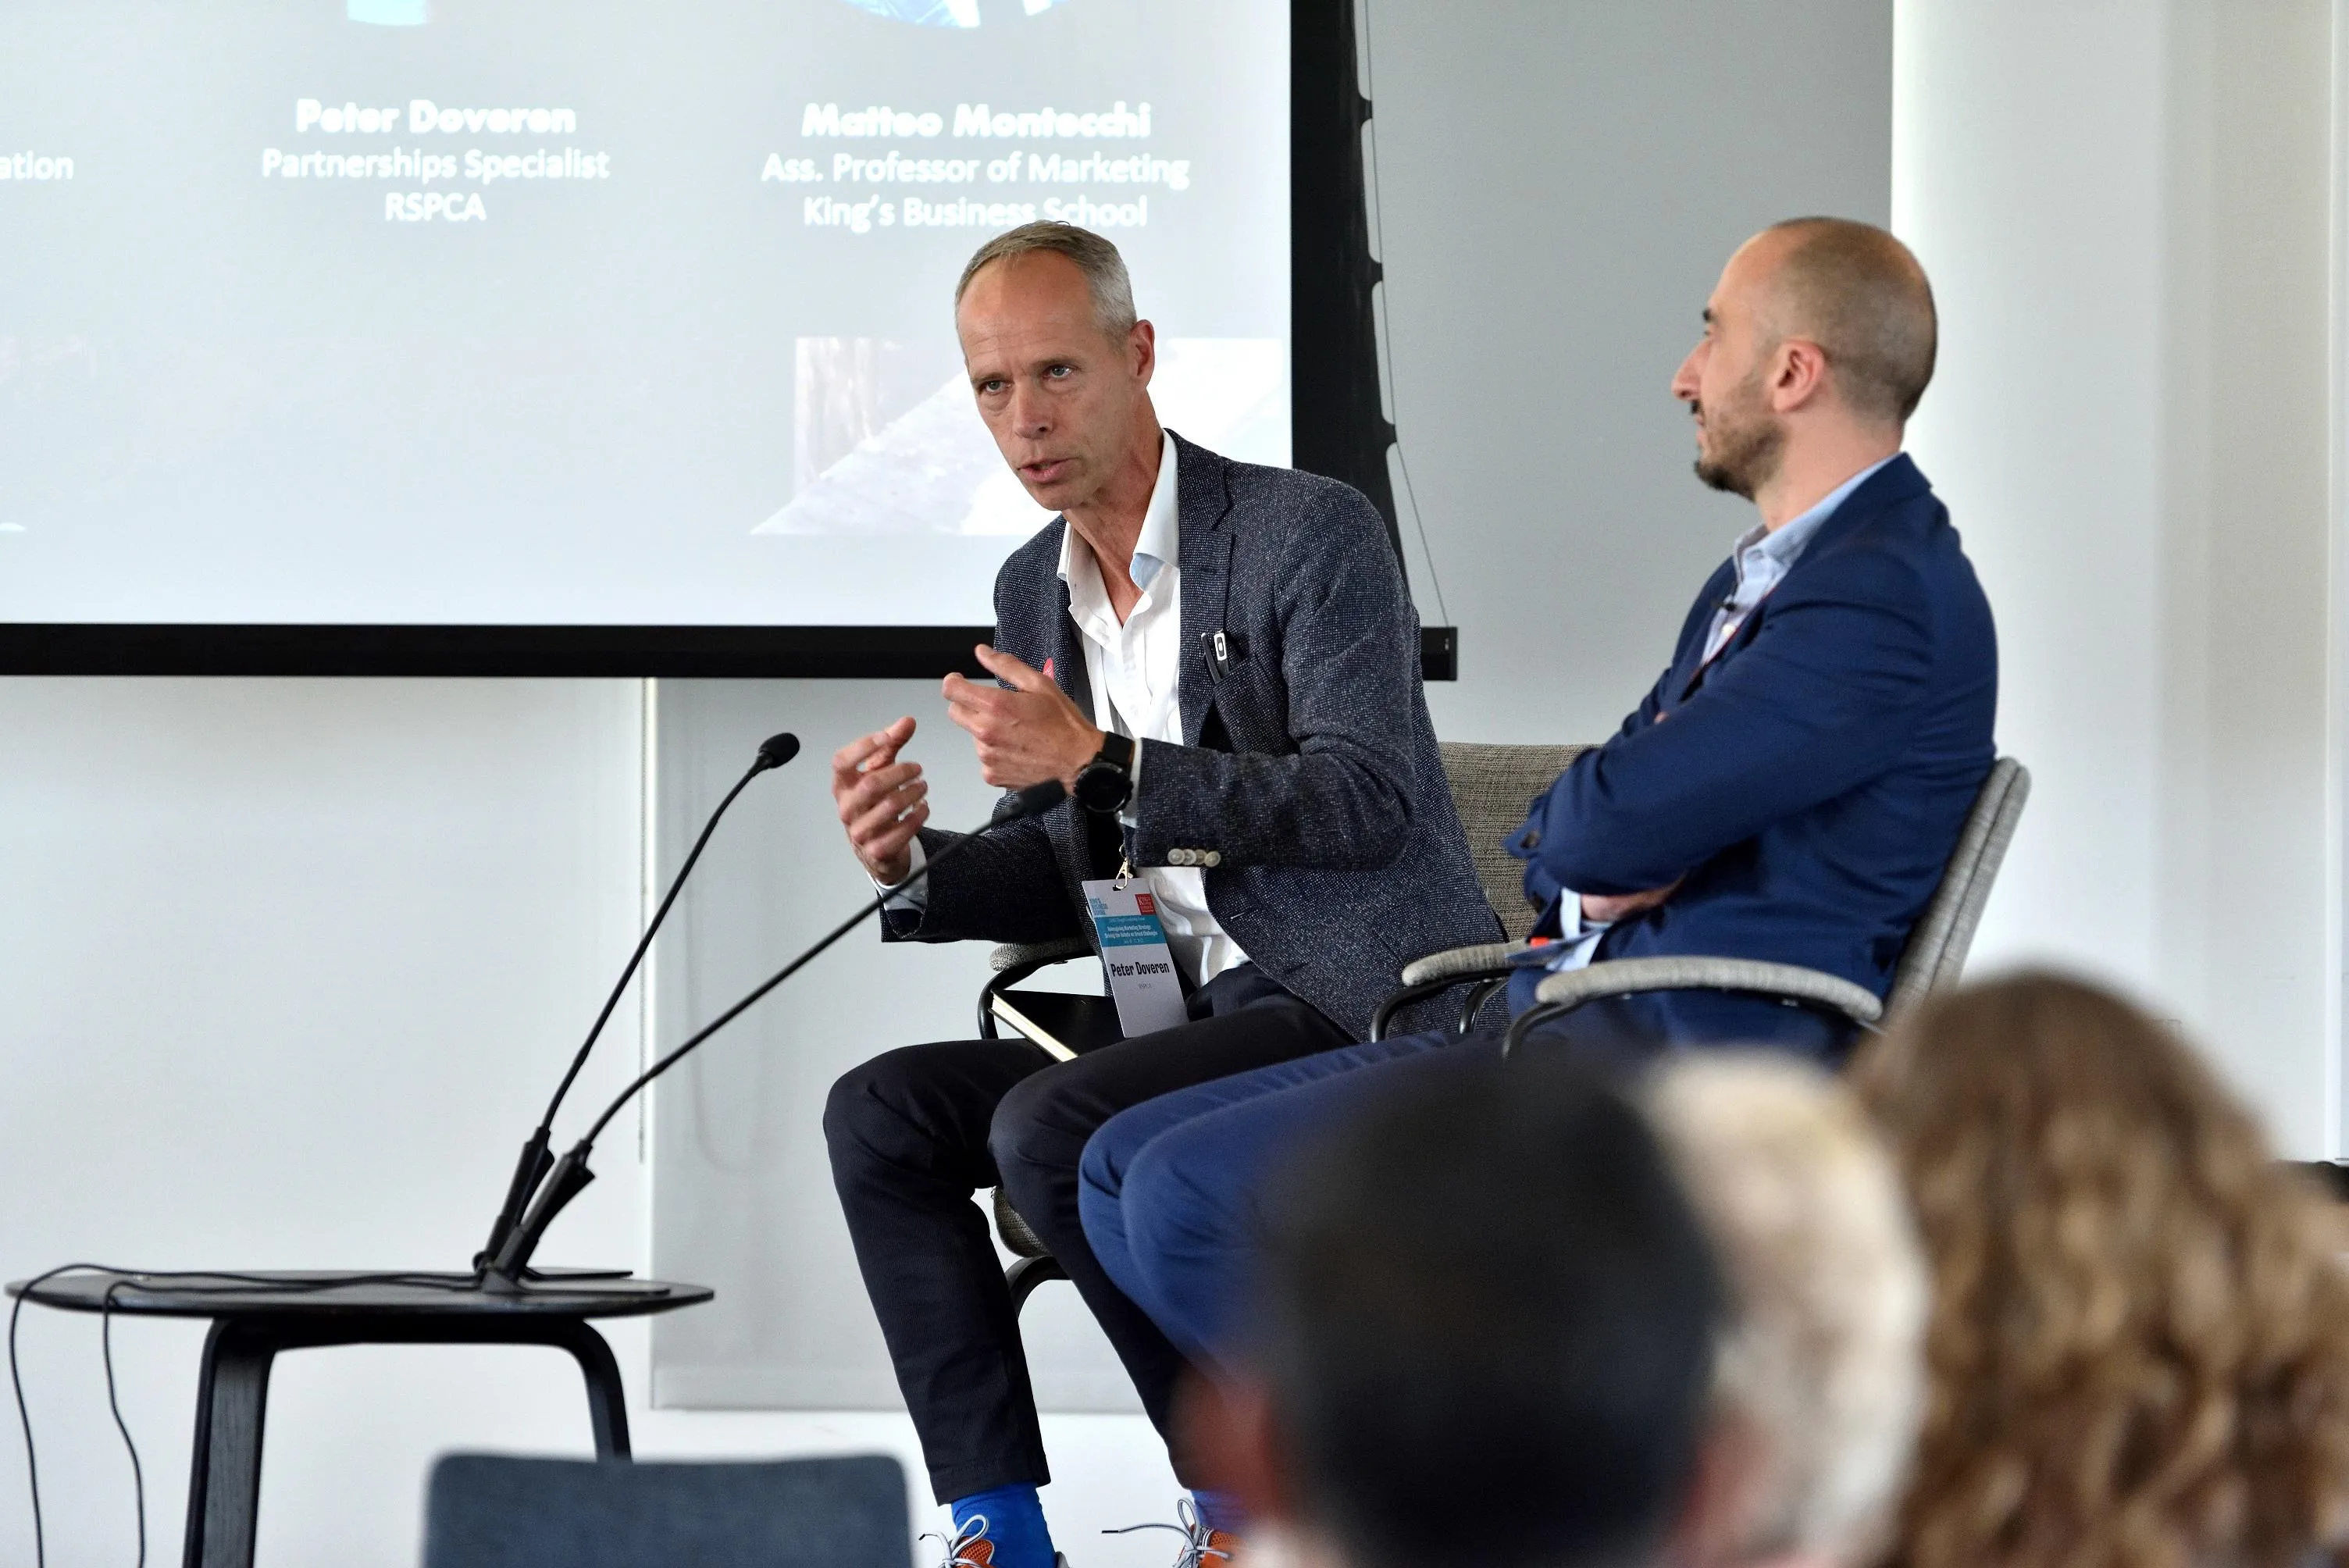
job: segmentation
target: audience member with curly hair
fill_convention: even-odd
[[[1887,1568],[2285,1568],[2339,1552],[2349,1533],[2349,1288],[2335,1205],[2275,1161],[2258,1124],[2171,1030],[2106,992],[2059,976],[2032,975],[1964,990],[1933,1004],[1854,1063],[1854,1083],[1897,1150],[1933,1274],[1927,1411]]]

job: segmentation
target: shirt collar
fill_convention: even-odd
[[[1758,523],[1737,541],[1734,552],[1741,564],[1749,551],[1757,550],[1783,570],[1792,566],[1818,531],[1846,500],[1862,484],[1895,459],[1889,457],[1867,467],[1848,478],[1812,507],[1773,531]]]
[[[1136,586],[1146,593],[1163,568],[1179,558],[1179,513],[1176,446],[1171,433],[1163,433],[1159,468],[1128,571]],[[1075,531],[1065,520],[1057,574],[1065,583],[1070,582],[1072,552],[1079,540]]]

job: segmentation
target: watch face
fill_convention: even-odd
[[[1075,795],[1081,804],[1094,811],[1105,812],[1117,810],[1125,804],[1131,790],[1130,775],[1115,765],[1097,760],[1080,771],[1075,782]]]

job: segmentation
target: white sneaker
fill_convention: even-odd
[[[945,1555],[938,1568],[991,1568],[993,1547],[987,1536],[988,1522],[984,1515],[976,1515],[950,1538],[942,1532],[925,1532],[918,1539],[923,1542],[936,1541],[940,1542]]]
[[[992,1568],[993,1543],[988,1537],[988,1521],[984,1515],[974,1515],[970,1521],[950,1539],[941,1532],[926,1532],[919,1538],[923,1541],[938,1541],[947,1553],[939,1568]],[[1066,1555],[1055,1553],[1055,1568],[1070,1568]]]
[[[1239,1543],[1237,1538],[1226,1532],[1206,1529],[1189,1496],[1178,1498],[1175,1510],[1179,1523],[1152,1522],[1102,1532],[1106,1534],[1122,1534],[1145,1530],[1164,1529],[1175,1532],[1183,1536],[1183,1543],[1173,1568],[1224,1568],[1237,1553]]]

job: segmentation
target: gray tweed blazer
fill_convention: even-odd
[[[1317,475],[1233,462],[1177,438],[1183,660],[1179,688],[1184,746],[1145,741],[1130,850],[1135,866],[1205,862],[1206,895],[1217,920],[1262,970],[1360,1037],[1405,963],[1437,950],[1500,939],[1453,805],[1421,685],[1418,623],[1380,515],[1356,490]],[[1092,934],[1079,883],[1116,871],[1117,839],[1071,802],[990,834],[933,876],[923,912],[893,911],[884,934],[894,940],[1036,942]],[[1089,717],[1093,711],[1081,642],[1056,570],[1065,521],[1056,518],[1007,560],[995,583],[996,645],[1053,676]],[[924,829],[925,851],[934,857],[958,835]],[[1224,632],[1229,667],[1218,670],[1207,645]]]

